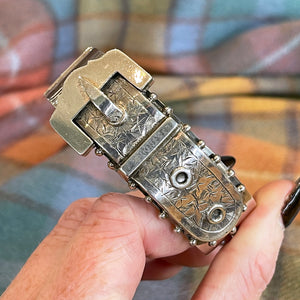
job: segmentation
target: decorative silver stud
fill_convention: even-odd
[[[243,206],[243,211],[244,213],[247,209],[248,207],[245,203]]]
[[[173,113],[173,109],[169,107],[166,107],[164,110],[165,115],[169,116]]]
[[[190,239],[190,241],[189,241],[191,246],[196,246],[197,244],[197,240],[195,239]]]
[[[221,161],[221,157],[219,155],[215,155],[213,156],[213,160],[215,163],[219,163]]]
[[[235,174],[234,170],[230,169],[229,169],[227,173],[229,177],[233,177]]]
[[[182,130],[185,132],[189,131],[191,128],[191,126],[187,124],[184,124]]]
[[[167,217],[167,213],[163,211],[163,212],[160,213],[159,216],[160,219],[166,219]]]
[[[199,140],[198,145],[202,150],[206,145],[206,144],[203,140]]]
[[[236,234],[237,230],[236,226],[235,228],[234,226],[231,231],[230,232],[230,233],[232,236]]]
[[[103,155],[103,151],[99,148],[96,148],[95,150],[95,154],[98,156],[102,156]]]
[[[149,99],[151,101],[157,100],[158,98],[157,94],[153,93],[151,93]]]
[[[237,187],[238,192],[241,193],[245,191],[245,186],[241,184]]]
[[[145,200],[147,203],[151,203],[152,202],[152,198],[150,196],[146,196],[145,199]]]
[[[179,233],[181,233],[182,229],[181,227],[177,225],[174,229],[174,232]]]
[[[107,164],[110,169],[114,170],[115,168],[115,166],[113,162],[109,161],[108,162]]]
[[[129,180],[128,183],[129,188],[132,190],[136,189],[136,185],[133,181]]]
[[[207,244],[211,247],[215,247],[217,245],[217,241],[212,241]]]

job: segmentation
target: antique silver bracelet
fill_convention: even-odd
[[[251,196],[237,178],[233,170],[223,162],[221,157],[206,146],[205,142],[194,135],[190,130],[190,126],[182,123],[173,113],[171,108],[165,106],[149,89],[153,78],[142,68],[122,52],[116,49],[103,53],[94,48],[88,48],[52,85],[46,92],[45,96],[55,108],[50,121],[52,126],[72,148],[80,154],[85,155],[94,147],[96,155],[104,155],[109,159],[108,166],[118,172],[128,183],[131,189],[138,188],[145,196],[145,200],[159,208],[159,218],[168,218],[174,225],[174,231],[185,233],[191,244],[197,246],[205,252],[209,252],[207,245],[212,249],[226,237],[235,234],[237,224]]]

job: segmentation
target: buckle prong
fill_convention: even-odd
[[[117,125],[119,124],[124,120],[125,116],[125,112],[118,108],[104,93],[92,84],[86,79],[80,76],[79,76],[78,80],[85,93],[86,93],[95,106],[104,114],[107,119],[108,122],[113,125]]]

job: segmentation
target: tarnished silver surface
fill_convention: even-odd
[[[172,114],[172,109],[163,105],[155,94],[147,91],[153,79],[149,74],[119,50],[111,50],[104,54],[92,48],[90,48],[61,75],[45,94],[48,99],[56,108],[51,120],[52,127],[80,154],[86,154],[94,145],[97,155],[104,155],[109,158],[108,166],[118,172],[128,183],[130,188],[138,187],[145,195],[145,200],[159,208],[160,212],[159,217],[163,219],[168,218],[175,224],[175,233],[183,232],[189,239],[192,246],[206,243],[213,248],[227,235],[233,235],[236,231],[236,225],[250,198],[249,193],[236,177],[234,171],[223,163],[221,157],[217,155],[190,131],[190,126],[182,123],[177,117]]]
[[[230,179],[227,174],[222,172],[214,161],[205,155],[203,151],[184,133],[181,131],[174,136],[163,146],[159,147],[150,157],[143,161],[140,167],[132,177],[144,191],[151,195],[176,223],[181,225],[189,235],[196,239],[206,242],[214,240],[218,240],[230,232],[237,222],[242,211],[243,207],[243,197],[232,184]],[[187,180],[189,184],[183,188],[172,183],[174,170],[178,174],[186,175]],[[216,207],[220,207],[226,214],[217,222],[211,222],[211,213]]]
[[[120,166],[119,171],[123,173],[127,176],[132,176],[135,171],[142,165],[147,158],[156,155],[155,151],[160,148],[163,143],[170,138],[175,131],[179,129],[179,124],[171,118],[167,118],[147,139],[140,147],[138,147],[136,151]]]
[[[148,101],[144,95],[130,85],[125,79],[120,76],[116,76],[103,87],[102,92],[105,97],[109,99],[115,106],[121,108],[126,114],[126,116],[121,124],[112,124],[105,114],[104,114],[97,108],[92,99],[87,104],[74,119],[74,122],[78,124],[88,136],[92,138],[95,143],[108,154],[108,156],[119,164],[138,144],[162,122],[165,116],[153,104]]]

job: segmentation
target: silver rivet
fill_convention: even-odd
[[[241,184],[237,187],[238,192],[242,193],[243,192],[245,191],[245,186]]]
[[[95,150],[95,154],[98,156],[102,156],[103,155],[103,151],[99,148],[96,148]]]
[[[230,233],[232,236],[236,234],[237,230],[236,226],[235,228],[234,226],[231,231],[230,232]]]
[[[213,224],[217,224],[221,223],[224,219],[226,215],[226,212],[223,206],[218,204],[215,204],[208,210],[207,214],[207,218],[209,222]]]
[[[231,177],[235,175],[235,174],[234,170],[231,169],[227,171],[229,172],[227,173],[229,177]]]
[[[182,229],[181,227],[177,225],[174,229],[174,232],[179,233],[183,230]]]
[[[128,181],[128,185],[131,190],[137,189],[136,188],[136,184],[132,181]]]
[[[248,207],[245,203],[243,206],[243,211],[244,213],[247,209]]]
[[[158,98],[157,94],[153,93],[152,92],[149,98],[150,101],[153,101],[158,99]]]
[[[114,162],[113,164],[110,160],[107,164],[110,169],[114,170],[115,168]]]
[[[198,145],[202,150],[206,145],[206,144],[203,140],[199,140]]]
[[[212,241],[207,244],[211,247],[215,247],[217,245],[217,241]]]
[[[166,219],[167,217],[166,211],[165,213],[164,211],[160,213],[159,216],[160,219]]]
[[[213,156],[213,160],[215,163],[219,163],[221,161],[221,157],[219,155],[215,155]]]
[[[145,199],[145,200],[147,203],[151,203],[152,202],[152,198],[150,196],[146,196]]]
[[[196,246],[197,244],[197,240],[195,239],[190,239],[190,241],[189,241],[191,246]]]
[[[173,109],[169,107],[166,107],[164,110],[165,115],[169,116],[173,113]]]
[[[191,170],[183,167],[179,167],[175,169],[174,169],[170,175],[170,179],[171,183],[175,188],[182,189],[187,188],[191,183],[193,178],[192,175]]]

